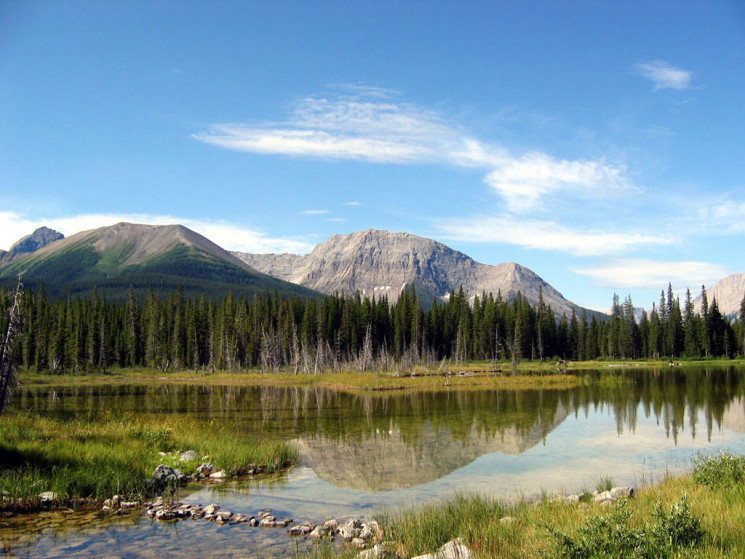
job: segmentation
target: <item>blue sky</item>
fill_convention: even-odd
[[[0,249],[43,224],[67,234],[120,221],[185,224],[231,250],[304,253],[330,235],[372,228],[409,232],[433,238],[488,264],[515,261],[532,269],[574,302],[594,308],[608,308],[614,292],[648,308],[670,281],[679,293],[689,286],[694,294],[729,274],[745,272],[741,249],[745,235],[745,5],[742,1],[514,2],[326,2],[26,1],[0,0]]]

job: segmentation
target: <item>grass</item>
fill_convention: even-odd
[[[700,455],[695,459],[693,472],[687,475],[666,478],[658,484],[640,489],[634,497],[610,507],[596,505],[586,498],[575,504],[549,498],[536,502],[508,502],[478,495],[458,495],[446,500],[400,511],[382,513],[378,518],[386,533],[386,547],[403,558],[432,553],[448,541],[460,537],[479,558],[613,557],[620,558],[710,558],[745,557],[745,483],[739,469],[730,467],[734,459],[745,465],[745,457],[720,452],[714,455]],[[319,551],[318,557],[335,556],[327,550]],[[510,522],[500,522],[506,515],[515,519]],[[336,556],[347,556],[343,549]]]
[[[259,386],[289,386],[294,387],[315,386],[350,391],[429,390],[446,390],[464,388],[507,388],[512,389],[554,386],[572,386],[582,384],[585,371],[627,368],[657,368],[668,369],[667,361],[594,361],[570,362],[566,368],[557,366],[556,360],[536,361],[524,361],[519,363],[517,371],[513,374],[510,362],[478,361],[460,365],[449,364],[441,369],[418,366],[407,372],[383,371],[358,372],[347,368],[339,372],[326,371],[318,374],[296,374],[285,372],[262,373],[258,369],[213,372],[189,369],[164,372],[156,369],[138,368],[113,368],[106,372],[87,372],[79,374],[63,375],[21,370],[18,375],[19,381],[26,386],[50,384],[83,384],[145,382],[155,382],[217,384],[245,384]],[[745,360],[676,361],[676,368],[730,366],[745,365]],[[625,382],[616,375],[607,378],[609,382]],[[451,375],[445,376],[442,371],[449,371]]]
[[[260,386],[318,387],[343,391],[360,392],[431,390],[476,389],[492,388],[521,389],[560,387],[565,388],[582,384],[582,378],[564,373],[545,365],[539,370],[526,370],[514,375],[506,369],[495,373],[493,362],[482,362],[464,366],[449,368],[451,375],[446,375],[438,369],[430,370],[420,366],[407,373],[389,372],[361,372],[349,370],[316,374],[262,373],[257,370],[226,372],[213,372],[186,370],[164,373],[158,370],[136,368],[114,369],[106,373],[88,373],[76,375],[58,375],[21,371],[18,377],[22,385],[27,387],[51,384],[85,385],[140,382],[168,383],[233,384]]]
[[[38,494],[51,490],[58,496],[54,506],[69,507],[98,503],[117,494],[132,500],[143,500],[147,493],[146,478],[150,477],[158,464],[170,462],[158,453],[179,450],[194,450],[231,475],[241,474],[253,466],[269,472],[285,468],[297,462],[296,450],[283,443],[244,440],[236,436],[235,430],[220,424],[206,423],[184,417],[144,418],[133,415],[115,416],[106,412],[90,413],[83,417],[57,418],[41,416],[32,412],[10,412],[0,415],[0,509],[29,512],[42,506]],[[185,473],[199,464],[183,464]]]

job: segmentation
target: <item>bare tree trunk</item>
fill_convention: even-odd
[[[13,296],[13,300],[9,314],[7,327],[0,351],[0,414],[3,411],[13,388],[15,388],[16,384],[12,359],[12,347],[16,332],[21,322],[21,314],[20,301],[22,294],[22,289],[21,276],[18,276],[17,285]]]

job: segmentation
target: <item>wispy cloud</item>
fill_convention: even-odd
[[[711,263],[690,261],[678,262],[660,261],[644,259],[620,258],[608,260],[605,264],[599,266],[573,269],[575,273],[592,277],[598,286],[613,288],[658,288],[663,287],[670,283],[678,289],[687,287],[696,288],[701,285],[715,282],[731,273],[723,266]]]
[[[550,220],[526,220],[506,214],[498,216],[478,216],[468,220],[458,219],[439,220],[436,225],[446,237],[456,240],[471,242],[495,242],[516,245],[524,248],[556,251],[577,256],[596,256],[617,253],[644,246],[655,245],[669,245],[677,240],[667,235],[648,234],[637,232],[615,232],[589,229],[571,228]]]
[[[409,104],[384,101],[376,94],[373,99],[358,95],[347,95],[332,98],[320,97],[307,97],[295,104],[286,122],[259,126],[250,126],[239,124],[216,124],[209,131],[193,135],[197,140],[217,146],[244,152],[288,155],[312,158],[357,160],[378,163],[415,163],[435,160],[440,151],[437,146],[441,138],[452,135],[452,129],[436,114]],[[363,93],[370,94],[368,88]]]
[[[486,182],[495,188],[506,200],[509,210],[516,212],[525,212],[537,208],[548,193],[559,191],[571,191],[583,195],[594,195],[599,191],[607,193],[631,188],[625,177],[625,168],[608,165],[601,161],[579,161],[559,160],[542,153],[530,153],[518,159],[508,160],[487,175]]]
[[[50,218],[29,219],[16,212],[0,212],[0,247],[7,249],[22,236],[29,234],[39,227],[46,226],[62,232],[66,237],[79,232],[122,222],[141,223],[159,225],[181,224],[203,235],[225,249],[256,253],[287,253],[304,254],[311,251],[315,245],[302,239],[275,237],[240,224],[223,221],[197,220],[166,215],[138,214],[119,214],[107,213],[83,214]]]
[[[730,233],[735,234],[745,232],[745,200],[739,200],[724,199],[702,207],[699,211],[699,218],[700,222],[705,223],[709,229],[715,228],[724,233]]]
[[[343,205],[348,206],[360,206],[362,205],[361,202],[357,201],[349,201],[351,202],[347,202]]]
[[[515,154],[503,147],[485,142],[466,133],[462,128],[440,114],[412,104],[396,102],[389,99],[396,92],[371,90],[368,86],[353,88],[354,95],[307,97],[294,104],[285,122],[258,125],[232,124],[216,124],[206,131],[193,136],[196,140],[220,147],[247,152],[333,160],[354,160],[383,164],[441,164],[478,169],[485,173],[485,182],[504,198],[510,211],[525,212],[540,209],[546,197],[560,195],[601,195],[630,188],[624,167],[601,160],[579,160],[559,159],[542,152]]]
[[[300,214],[305,215],[324,215],[329,213],[329,211],[327,210],[315,209],[309,209],[307,210],[301,211]]]
[[[682,90],[691,88],[691,83],[693,76],[692,72],[673,67],[666,62],[659,60],[635,64],[634,68],[636,72],[653,83],[655,91],[663,89],[673,89]]]
[[[332,217],[334,218],[327,218],[323,221],[332,222],[345,222],[347,221],[346,218],[336,217]]]

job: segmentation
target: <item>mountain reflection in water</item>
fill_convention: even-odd
[[[732,368],[671,370],[666,368],[607,373],[590,372],[584,385],[569,389],[447,391],[367,395],[358,395],[317,388],[298,388],[191,385],[107,385],[92,387],[45,387],[22,390],[14,403],[21,408],[31,408],[52,414],[94,413],[100,411],[149,414],[187,414],[206,420],[234,423],[237,436],[290,440],[297,444],[303,464],[332,485],[375,493],[414,486],[438,480],[488,454],[518,455],[544,442],[569,415],[613,414],[616,435],[636,433],[639,421],[652,419],[676,445],[681,434],[688,431],[692,440],[710,440],[713,432],[725,428],[745,434],[745,386],[742,373]]]

